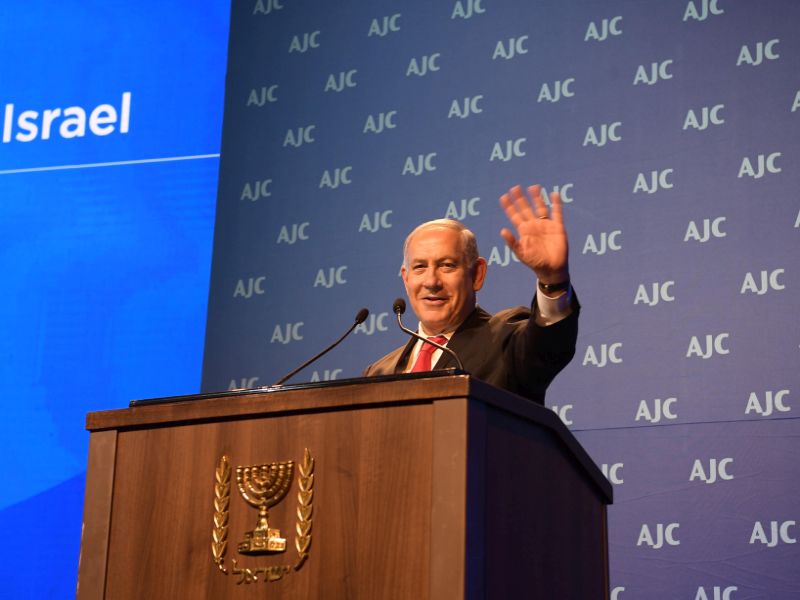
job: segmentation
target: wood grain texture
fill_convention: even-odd
[[[105,593],[106,575],[114,481],[117,435],[117,431],[104,431],[93,434],[90,438],[86,485],[79,565],[77,600],[87,600],[103,598]]]
[[[87,423],[93,428],[86,506],[99,507],[93,535],[84,539],[80,582],[94,582],[80,598],[204,599],[275,598],[411,599],[502,598],[602,598],[608,584],[604,503],[610,501],[610,486],[553,412],[464,376],[456,376],[297,390],[265,394],[251,393],[88,414]],[[295,564],[296,480],[285,500],[270,510],[270,526],[279,528],[289,547],[284,555],[255,557],[239,555],[235,546],[256,523],[257,512],[241,498],[235,484],[235,466],[301,459],[306,447],[315,459],[311,555],[302,568],[273,583],[236,584],[241,577],[232,573],[234,558],[241,569]],[[229,456],[232,466],[226,575],[217,568],[211,552],[215,471],[223,454]],[[96,542],[104,518],[107,546]]]

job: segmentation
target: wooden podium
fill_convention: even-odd
[[[87,415],[87,428],[91,431],[77,599],[366,599],[599,599],[608,597],[606,505],[612,501],[611,486],[554,412],[466,376],[429,373],[421,377],[405,376],[201,395]],[[272,545],[284,538],[286,551],[269,554],[241,554],[238,547],[259,522],[259,503],[277,502],[267,510]],[[239,491],[238,478],[251,502]]]

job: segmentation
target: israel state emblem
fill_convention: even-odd
[[[245,533],[237,548],[239,554],[249,556],[280,555],[286,552],[286,538],[282,537],[280,529],[269,526],[269,509],[283,501],[291,489],[297,466],[297,518],[295,528],[295,542],[296,558],[292,564],[261,566],[240,566],[236,558],[232,558],[229,566],[226,561],[228,546],[228,522],[231,494],[231,482],[232,470],[228,456],[222,455],[215,471],[213,528],[211,549],[214,562],[223,574],[237,576],[237,584],[250,584],[258,581],[271,582],[279,580],[289,573],[298,571],[308,558],[311,541],[312,514],[313,510],[314,460],[306,447],[302,462],[286,461],[236,467],[236,485],[240,496],[249,505],[258,511],[255,528]]]

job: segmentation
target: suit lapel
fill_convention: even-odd
[[[473,311],[456,331],[446,346],[457,354],[465,366],[470,363],[473,355],[485,351],[475,342],[482,330],[482,325],[490,319],[491,315],[478,306]],[[437,370],[457,367],[456,361],[449,353],[443,352],[433,369]]]
[[[416,338],[411,337],[400,353],[396,362],[393,368],[393,374],[402,373],[404,372],[416,341]]]

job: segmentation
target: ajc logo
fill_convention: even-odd
[[[710,358],[713,354],[726,355],[730,353],[730,349],[725,346],[725,342],[729,339],[729,333],[722,333],[717,335],[707,334],[705,337],[705,350],[697,336],[692,336],[685,358],[698,357],[705,359]]]
[[[680,527],[679,523],[671,523],[667,524],[657,523],[654,527],[655,536],[647,524],[643,524],[637,541],[637,546],[646,545],[656,550],[662,548],[665,544],[671,546],[676,546],[680,545],[680,541],[677,537],[676,531]]]
[[[374,216],[371,218],[369,213],[366,213],[362,216],[358,231],[360,232],[365,231],[370,233],[374,233],[382,229],[388,229],[392,227],[392,225],[389,220],[389,216],[394,212],[391,210],[385,210],[381,212],[378,211],[374,212]]]
[[[503,246],[500,248],[493,246],[486,264],[491,265],[495,264],[501,267],[505,267],[509,265],[511,261],[519,263],[519,258],[512,252],[510,250],[508,246]]]
[[[718,104],[711,107],[705,105],[699,109],[699,117],[693,109],[688,110],[682,129],[686,130],[690,127],[701,131],[707,129],[709,125],[719,125],[724,124],[725,120],[720,115],[721,110],[724,108],[724,104]]]
[[[428,172],[432,172],[436,170],[436,166],[433,161],[437,155],[436,151],[425,155],[421,154],[417,155],[416,162],[414,157],[410,156],[406,157],[402,173],[404,175],[410,174],[414,176],[418,176]]]
[[[258,90],[255,88],[251,89],[246,106],[250,106],[254,105],[262,108],[267,103],[274,103],[278,101],[277,95],[278,85],[273,84],[268,86],[263,86]]]
[[[624,482],[621,473],[625,463],[614,463],[612,464],[604,463],[600,466],[602,472],[609,482],[615,485],[622,485]]]
[[[660,170],[654,170],[649,173],[649,182],[646,174],[642,172],[638,174],[633,189],[633,193],[644,192],[648,194],[654,194],[660,189],[673,189],[673,183],[668,179],[675,171],[671,168]]]
[[[718,0],[690,0],[687,4],[682,21],[686,22],[689,18],[699,21],[704,21],[711,15],[721,15],[725,11],[717,7]],[[698,2],[700,6],[698,11],[697,4]]]
[[[719,480],[733,480],[734,476],[727,470],[733,462],[733,458],[728,457],[718,460],[714,458],[710,458],[707,471],[703,462],[699,459],[695,460],[690,474],[689,481],[699,480],[703,481],[707,484],[713,484]]]
[[[396,13],[390,16],[384,16],[381,21],[377,18],[373,19],[370,25],[368,32],[367,37],[375,36],[384,37],[390,33],[401,31],[398,22],[401,16],[401,13]]]
[[[343,285],[347,283],[343,273],[349,268],[345,265],[329,268],[326,273],[325,269],[319,269],[315,278],[313,286],[314,288],[318,287],[331,288],[336,285]]]
[[[720,238],[726,237],[727,233],[721,229],[722,225],[726,220],[726,217],[717,217],[713,219],[707,218],[702,221],[702,227],[699,228],[695,221],[690,221],[687,228],[683,241],[685,242],[692,240],[704,243],[708,241],[711,237]]]
[[[566,404],[562,406],[555,405],[551,406],[551,410],[558,416],[565,425],[570,426],[574,424],[568,415],[568,414],[573,408],[573,404]]]
[[[552,87],[546,82],[542,84],[537,100],[537,104],[546,101],[553,103],[559,102],[563,98],[571,98],[575,95],[570,86],[575,83],[575,78],[568,78],[564,80],[557,80],[553,82]]]
[[[599,348],[599,358],[597,352],[592,345],[588,345],[582,362],[582,366],[592,365],[601,368],[605,367],[608,364],[621,364],[624,360],[618,355],[623,343],[617,342],[609,344],[602,343]]]
[[[304,127],[300,127],[296,130],[292,129],[287,130],[287,132],[284,138],[283,147],[291,146],[294,147],[299,147],[305,144],[309,144],[315,142],[312,131],[317,127],[314,125],[309,125]]]
[[[321,372],[314,370],[310,379],[310,382],[328,381],[336,380],[339,375],[344,371],[339,368],[334,369],[326,369]]]
[[[254,7],[252,15],[261,14],[266,15],[271,13],[274,11],[282,10],[283,6],[280,0],[257,0]]]
[[[672,79],[672,75],[668,70],[669,66],[674,62],[670,59],[659,62],[652,62],[649,66],[649,74],[647,65],[639,65],[634,76],[633,85],[637,85],[642,83],[648,85],[653,85],[657,83],[661,80],[667,80]]]
[[[259,381],[259,377],[244,377],[239,381],[232,379],[229,384],[228,391],[240,389],[251,389],[255,388],[258,381]]]
[[[421,77],[426,76],[430,72],[435,72],[441,70],[437,62],[441,55],[440,53],[434,53],[430,55],[423,55],[418,62],[416,58],[412,56],[406,71],[406,77],[413,75]]]
[[[388,331],[387,319],[390,315],[386,312],[376,315],[372,312],[365,321],[357,326],[354,331],[354,334],[362,334],[370,336],[378,332],[384,332]]]
[[[702,585],[698,589],[694,600],[734,600],[733,593],[734,591],[738,591],[738,587],[734,586],[722,587],[717,585],[710,589],[710,596]]]
[[[752,53],[746,44],[742,46],[736,63],[737,68],[743,64],[748,64],[754,66],[758,66],[765,60],[776,60],[781,56],[775,51],[775,47],[779,44],[780,40],[776,38],[765,42],[757,42]]]
[[[784,403],[784,397],[790,393],[790,389],[783,389],[776,392],[770,390],[764,391],[763,404],[755,391],[750,393],[745,410],[746,415],[753,412],[763,417],[771,416],[774,411],[785,413],[791,411],[791,407]]]
[[[781,168],[777,166],[775,161],[781,156],[781,152],[773,152],[767,156],[760,154],[755,158],[756,168],[753,167],[749,157],[744,157],[741,164],[737,177],[740,178],[746,175],[755,179],[759,179],[764,176],[766,172],[776,174],[781,172]]]
[[[460,220],[464,220],[468,216],[480,216],[480,211],[475,207],[480,200],[479,196],[467,199],[461,199],[460,204],[460,212],[455,200],[449,203],[444,217]]]
[[[677,412],[673,411],[673,407],[678,400],[674,396],[663,400],[659,398],[653,399],[652,411],[648,400],[641,400],[638,406],[637,412],[634,420],[637,422],[643,419],[648,422],[653,423],[659,423],[662,418],[669,420],[673,420],[677,419]]]
[[[504,44],[504,40],[497,41],[492,57],[492,61],[498,58],[509,60],[518,55],[523,55],[528,53],[528,49],[525,45],[528,39],[529,35],[523,35],[515,38],[509,38],[507,48]]]
[[[394,119],[397,114],[397,110],[390,110],[392,111],[382,112],[376,116],[368,115],[362,133],[372,133],[379,134],[388,129],[392,129],[397,128]]]
[[[617,131],[621,126],[621,122],[617,121],[609,124],[601,124],[597,133],[592,125],[587,129],[582,146],[593,145],[599,147],[603,147],[609,142],[617,142],[621,141],[622,137]]]
[[[785,272],[783,268],[779,268],[771,271],[762,270],[760,273],[760,287],[756,282],[756,278],[751,271],[745,275],[739,294],[754,293],[758,295],[764,295],[770,290],[780,291],[785,289],[785,285],[778,280],[778,277]]]
[[[776,546],[780,543],[789,544],[793,544],[797,543],[797,539],[790,534],[790,528],[795,527],[796,523],[793,519],[781,522],[773,520],[768,523],[766,529],[760,521],[755,521],[749,544],[761,543],[771,548]],[[769,535],[766,531],[769,530]]]
[[[234,298],[241,297],[248,299],[255,295],[265,295],[265,290],[263,286],[266,276],[260,276],[258,277],[250,277],[247,279],[239,279],[235,287],[233,295]]]
[[[357,86],[357,83],[354,78],[357,72],[356,68],[348,71],[342,71],[337,74],[330,74],[327,79],[324,89],[324,92],[341,92],[347,89],[353,88]]]
[[[254,202],[261,198],[266,198],[272,196],[270,188],[273,179],[266,179],[258,181],[251,182],[246,182],[243,188],[240,196],[240,200],[249,200]]]
[[[582,250],[582,254],[586,254],[590,252],[599,256],[605,254],[607,250],[612,251],[617,251],[621,250],[620,242],[617,241],[618,237],[621,236],[621,230],[615,230],[611,232],[602,232],[598,235],[599,245],[593,234],[588,234]]]
[[[589,23],[584,39],[585,42],[591,40],[602,42],[609,38],[609,36],[619,36],[623,34],[621,27],[622,15],[609,19],[605,18],[600,21],[599,25],[594,22]]]
[[[464,119],[473,114],[479,114],[483,112],[482,108],[479,106],[479,102],[483,99],[483,95],[476,95],[471,97],[465,97],[460,103],[459,99],[454,99],[451,104],[447,119],[454,117]]]
[[[295,52],[304,53],[311,49],[315,49],[320,47],[319,40],[320,31],[316,29],[316,31],[304,33],[300,35],[295,35],[290,43],[288,52],[291,53]]]
[[[675,298],[670,290],[675,283],[673,280],[662,282],[655,282],[651,284],[651,293],[649,296],[647,286],[643,283],[638,286],[634,301],[634,305],[641,303],[651,306],[657,305],[659,301],[668,302],[673,302]]]
[[[348,185],[352,183],[350,176],[353,167],[350,165],[344,167],[338,167],[332,170],[333,171],[327,169],[324,171],[319,184],[319,189],[326,188],[335,189],[342,185]]]
[[[304,322],[294,322],[296,323],[277,324],[274,328],[270,343],[275,343],[288,344],[293,341],[299,341],[303,340],[303,336],[300,330],[304,325]]]
[[[497,160],[507,162],[514,158],[521,158],[526,156],[526,152],[522,149],[522,145],[527,142],[526,138],[517,138],[515,141],[510,139],[505,141],[505,154],[501,142],[495,142],[489,160],[491,162]]]
[[[292,245],[298,241],[304,241],[309,239],[309,235],[306,231],[310,224],[309,222],[304,222],[299,224],[285,225],[281,227],[276,243],[286,243]]]
[[[477,14],[481,14],[485,13],[485,9],[482,6],[482,0],[458,0],[455,4],[451,16],[451,20],[458,18],[468,19]]]

